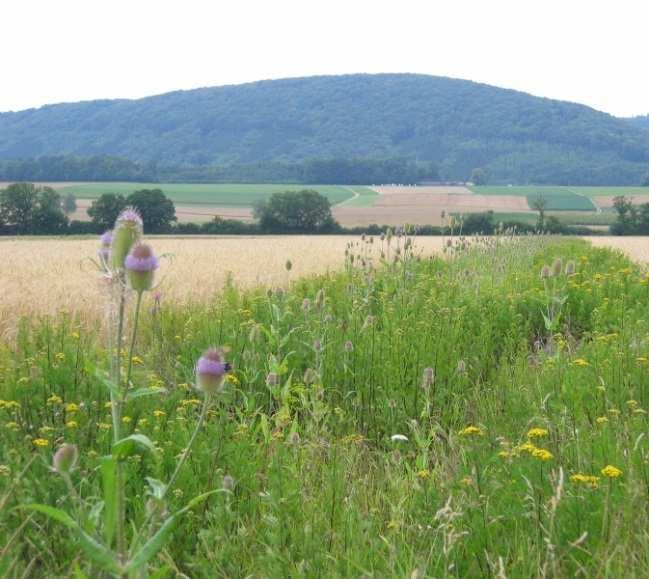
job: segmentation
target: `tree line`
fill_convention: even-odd
[[[138,182],[245,182],[325,184],[414,183],[424,180],[435,180],[439,178],[438,166],[431,162],[417,162],[411,159],[394,157],[377,159],[351,158],[313,159],[301,162],[262,162],[239,164],[196,166],[163,166],[153,162],[139,163],[115,156],[99,156],[83,157],[65,155],[61,156],[45,156],[32,159],[14,160],[0,160],[0,181],[115,181]]]
[[[315,190],[277,192],[254,206],[255,223],[217,217],[206,223],[178,223],[173,202],[159,189],[139,189],[127,196],[115,193],[106,193],[94,200],[87,211],[90,221],[70,220],[69,216],[76,210],[76,200],[70,195],[63,197],[53,188],[22,182],[11,184],[0,192],[0,235],[42,235],[99,234],[111,228],[120,212],[127,207],[133,207],[141,213],[145,231],[149,233],[182,234],[352,234],[360,233],[379,234],[388,230],[387,226],[378,224],[367,227],[344,228],[333,217],[329,200]],[[560,224],[555,218],[544,218],[543,207],[539,207],[539,222],[534,226],[512,221],[497,223],[493,212],[476,213],[457,217],[454,233],[477,234],[491,234],[502,228],[515,228],[522,233],[540,231],[569,234],[585,234],[590,230]],[[439,235],[450,232],[448,227],[421,226],[415,228],[421,235]],[[646,211],[649,217],[649,204]]]

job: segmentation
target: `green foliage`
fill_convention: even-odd
[[[142,216],[145,232],[156,233],[162,233],[167,232],[171,229],[172,223],[176,221],[175,208],[173,202],[167,198],[161,189],[144,189],[133,192],[127,199],[127,204],[137,209]]]
[[[333,231],[337,228],[337,224],[333,218],[330,204],[327,198],[312,190],[304,190],[297,192],[291,192],[275,193],[266,201],[261,202],[255,206],[254,213],[262,230],[273,233],[324,233]]]
[[[614,209],[616,213],[616,221],[611,227],[611,233],[615,235],[645,235],[649,234],[649,203],[638,205],[634,205],[631,200],[623,196],[617,196],[614,201]]]
[[[93,201],[87,212],[91,218],[94,225],[100,230],[105,231],[111,229],[121,211],[128,206],[127,198],[122,195],[114,193],[104,193],[97,199]]]
[[[474,185],[479,186],[486,185],[487,181],[487,175],[483,168],[474,168],[471,174],[470,180]]]
[[[75,195],[71,193],[67,193],[63,198],[62,206],[65,213],[68,215],[75,212],[77,209],[77,204]]]
[[[130,454],[121,464],[129,481],[128,514],[136,527],[145,522],[200,420],[200,401],[190,385],[197,354],[216,340],[230,346],[235,371],[196,437],[191,456],[157,515],[150,534],[122,572],[138,565],[140,575],[164,573],[194,577],[359,577],[421,577],[646,576],[649,572],[646,495],[647,428],[648,296],[646,273],[616,252],[592,248],[582,241],[558,241],[543,237],[489,239],[467,248],[461,241],[448,249],[446,258],[418,258],[418,250],[396,234],[390,242],[366,239],[351,247],[344,272],[295,281],[283,292],[240,292],[229,285],[210,303],[181,306],[162,300],[160,308],[145,309],[136,353],[142,361],[132,376],[133,386],[166,385],[164,392],[127,403],[120,423],[125,435],[144,434],[154,441],[160,455]],[[11,339],[0,342],[0,518],[1,572],[8,576],[100,576],[112,559],[100,542],[104,520],[116,517],[114,462],[105,463],[113,438],[106,390],[89,368],[107,363],[104,341],[90,322],[66,314],[56,319],[26,321]],[[80,446],[80,464],[72,474],[77,496],[47,467],[61,439]],[[540,279],[540,268],[559,257],[577,262],[575,273]],[[622,471],[611,479],[601,471],[609,464]],[[106,510],[84,510],[103,498]],[[427,382],[425,368],[432,368],[434,378]],[[375,258],[372,270],[361,260]]]
[[[487,170],[492,181],[526,183],[637,184],[649,161],[649,137],[645,127],[577,104],[551,100],[463,80],[410,74],[328,76],[280,80],[176,92],[137,100],[98,101],[57,105],[15,113],[0,113],[0,159],[23,159],[40,155],[116,155],[139,163],[136,168],[122,167],[107,180],[118,174],[144,175],[148,167],[170,169],[180,179],[205,178],[206,167],[214,167],[212,175],[226,175],[228,180],[245,172],[254,180],[264,179],[302,181],[298,165],[316,159],[313,171],[322,168],[321,159],[415,159],[432,163],[443,180],[465,180],[475,166]],[[35,172],[7,177],[36,179]],[[372,183],[365,174],[361,182]]]
[[[5,234],[16,234],[21,235],[41,233],[46,234],[52,234],[63,233],[67,230],[68,220],[62,209],[60,195],[53,189],[49,187],[38,187],[30,183],[13,183],[0,192],[0,231]]]

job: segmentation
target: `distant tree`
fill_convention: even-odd
[[[484,169],[480,168],[476,168],[472,171],[470,180],[474,185],[479,186],[487,184],[487,175]]]
[[[495,224],[493,211],[487,211],[489,212],[476,213],[472,213],[464,216],[462,227],[462,232],[468,234],[493,234],[495,228]]]
[[[648,187],[649,187],[649,171],[647,171],[642,177],[641,182],[641,186]]]
[[[68,220],[61,207],[61,199],[59,194],[53,189],[49,187],[38,187],[31,183],[15,183],[8,186],[0,195],[0,223],[4,230],[18,234],[54,234],[64,232],[68,224]]]
[[[633,205],[632,201],[624,196],[618,196],[614,198],[613,207],[617,214],[616,221],[611,227],[611,233],[618,235],[630,235],[635,233],[639,233],[638,228],[639,217],[637,207]]]
[[[540,230],[546,229],[545,228],[546,223],[545,214],[548,203],[547,198],[542,195],[538,195],[536,199],[532,203],[532,208],[538,211],[538,215],[537,228]]]
[[[137,209],[140,213],[142,217],[145,231],[150,232],[164,233],[170,230],[172,225],[177,219],[173,202],[159,189],[144,189],[133,192],[127,199],[127,203]]]
[[[259,222],[261,229],[268,232],[287,233],[318,233],[332,231],[339,227],[332,215],[329,200],[316,191],[310,190],[304,190],[297,192],[274,193],[268,200],[263,201],[255,206],[254,213]]]
[[[63,209],[66,214],[69,215],[73,213],[77,210],[77,204],[75,194],[69,193],[63,198]]]
[[[112,228],[116,219],[121,211],[126,207],[128,203],[125,197],[121,194],[109,193],[105,193],[93,202],[88,210],[88,214],[91,218],[92,222],[101,230],[107,230]]]

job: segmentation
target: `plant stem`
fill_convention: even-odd
[[[131,380],[133,361],[133,357],[137,334],[139,317],[142,299],[143,292],[139,291],[137,295],[136,308],[135,307],[134,323],[132,337],[129,352],[128,369],[126,379],[123,390],[124,395],[125,395]]]

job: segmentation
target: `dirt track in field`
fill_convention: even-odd
[[[615,196],[593,196],[592,199],[595,204],[600,208],[610,208],[614,206]],[[645,195],[639,195],[625,196],[635,205],[639,205],[649,203],[649,194]]]
[[[443,221],[442,214],[479,212],[492,210],[498,212],[530,212],[526,197],[520,196],[478,195],[463,187],[439,187],[389,186],[371,188],[380,194],[372,207],[339,206],[333,209],[334,217],[344,226],[365,226],[370,224],[401,225],[405,223],[420,225],[441,225]]]

